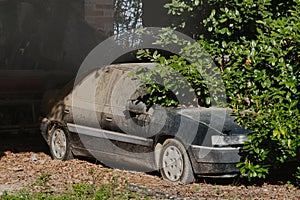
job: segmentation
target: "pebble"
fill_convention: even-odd
[[[34,161],[34,162],[38,160],[38,158],[37,154],[33,154],[31,157],[32,161]]]

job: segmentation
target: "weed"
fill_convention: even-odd
[[[85,183],[75,184],[71,186],[71,189],[66,189],[64,194],[57,194],[45,193],[45,191],[41,192],[35,192],[31,191],[32,187],[23,190],[18,193],[14,194],[9,194],[5,191],[0,199],[7,200],[41,200],[39,199],[48,200],[75,200],[79,199],[84,200],[94,200],[117,199],[151,199],[151,197],[143,194],[141,194],[128,190],[121,180],[119,175],[111,176],[111,182],[107,184],[102,184],[99,188],[94,184],[87,184]],[[43,174],[36,182],[39,186],[43,186],[43,187],[47,186],[47,182],[51,180],[51,175],[47,174]]]
[[[221,189],[218,185],[216,188],[216,194],[219,195],[221,194]]]
[[[200,191],[200,186],[195,186],[194,191],[196,192]]]
[[[43,174],[39,177],[40,178],[36,180],[34,185],[39,186],[43,186],[43,187],[47,186],[47,183],[51,180],[51,176],[53,175],[49,174]]]

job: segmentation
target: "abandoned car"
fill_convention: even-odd
[[[227,108],[201,108],[166,108],[155,104],[150,108],[138,100],[140,94],[138,81],[127,74],[135,70],[139,66],[148,67],[154,64],[148,63],[115,64],[107,66],[94,70],[86,76],[73,87],[73,85],[63,92],[55,94],[62,97],[55,100],[49,111],[48,115],[42,120],[41,131],[50,148],[53,159],[66,160],[74,156],[92,156],[108,167],[148,172],[153,171],[159,171],[163,179],[173,182],[189,183],[194,181],[196,177],[202,176],[207,177],[234,177],[240,172],[236,165],[241,160],[241,147],[246,139],[247,131],[236,123],[231,114],[231,110]],[[47,95],[48,106],[50,99],[56,95]]]

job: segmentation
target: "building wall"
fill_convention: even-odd
[[[87,23],[95,29],[99,31],[101,31],[105,33],[105,35],[109,36],[113,35],[114,23],[114,0],[85,0],[85,19]]]

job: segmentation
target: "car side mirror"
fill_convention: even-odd
[[[128,100],[126,106],[126,110],[130,111],[131,112],[138,114],[143,114],[147,113],[147,108],[146,104],[141,101],[137,100]]]

